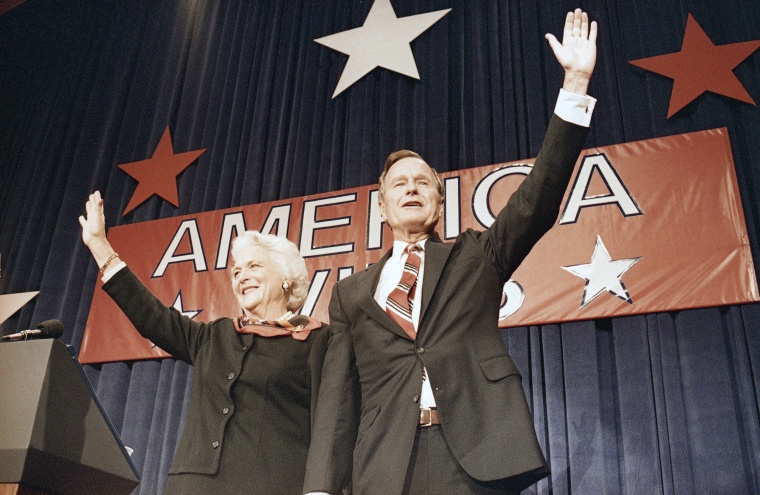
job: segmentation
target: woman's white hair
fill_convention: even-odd
[[[296,245],[286,238],[250,230],[242,233],[233,240],[231,250],[232,257],[236,259],[241,250],[251,247],[257,246],[265,249],[273,262],[277,271],[289,285],[287,309],[294,312],[302,306],[306,299],[309,286],[309,280],[305,262]]]

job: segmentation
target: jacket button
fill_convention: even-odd
[[[218,441],[215,441],[212,443],[212,447],[215,449],[219,447],[220,443]]]
[[[419,347],[416,352],[419,354],[423,354],[425,351],[424,347]]]
[[[229,379],[227,380],[231,380],[235,377],[235,373],[234,372],[230,372],[227,377]]]
[[[416,404],[419,400],[419,395],[416,395],[413,398],[413,400]]]
[[[228,407],[224,407],[222,411],[223,413],[223,415],[227,415],[229,413],[230,409]]]
[[[242,349],[242,351],[246,351],[248,348],[247,346],[243,346]]]

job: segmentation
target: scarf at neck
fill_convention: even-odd
[[[316,330],[322,327],[322,322],[304,315],[297,315],[293,316],[292,313],[288,313],[278,320],[252,320],[246,316],[241,316],[233,319],[234,325],[237,332],[241,334],[255,334],[264,337],[273,337],[290,335],[294,339],[302,341],[306,339],[311,331]]]

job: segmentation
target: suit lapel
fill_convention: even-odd
[[[422,322],[427,308],[431,300],[445,265],[452,250],[453,244],[447,243],[443,243],[435,232],[425,244],[425,254],[423,284],[422,299],[422,304],[420,310],[420,329],[422,329]]]
[[[392,320],[390,316],[381,308],[374,298],[374,293],[378,284],[383,266],[390,257],[392,253],[392,248],[379,261],[368,268],[362,273],[356,275],[363,275],[357,280],[360,293],[358,301],[359,307],[371,318],[383,327],[396,334],[406,339],[410,340],[408,336],[398,324]]]

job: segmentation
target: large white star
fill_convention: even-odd
[[[336,96],[377,67],[382,67],[419,80],[419,75],[410,45],[413,40],[448,13],[452,9],[446,9],[433,12],[398,18],[389,0],[375,0],[362,27],[333,34],[315,40],[316,42],[350,56],[332,97]]]
[[[590,264],[561,267],[571,273],[586,280],[581,309],[602,293],[606,291],[631,304],[632,300],[622,281],[622,276],[642,258],[640,257],[616,260],[612,260],[599,235]]]

